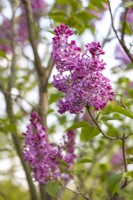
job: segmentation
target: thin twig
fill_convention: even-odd
[[[126,7],[123,18],[123,23],[121,31],[121,41],[124,42],[125,31],[126,27],[126,21],[128,10]]]
[[[73,189],[68,188],[61,184],[61,188],[62,186],[63,188],[68,190],[75,194],[77,194],[81,195],[84,199],[89,200],[90,200],[90,197],[87,195],[81,192],[71,190]]]
[[[102,43],[102,46],[103,48],[106,43],[107,42],[111,40],[112,39],[114,38],[108,39],[108,38],[110,34],[112,26],[112,24],[111,24],[108,31],[106,36]],[[115,17],[115,16],[118,10],[119,6],[118,5],[114,12],[114,19]]]
[[[4,95],[5,94],[12,96],[16,96],[14,97],[22,99],[27,103],[33,108],[34,108],[34,105],[30,102],[24,98],[24,97],[19,94],[12,94],[12,93],[1,88],[1,87],[0,85],[0,89]]]
[[[115,28],[114,24],[112,11],[111,8],[110,2],[111,1],[107,0],[109,8],[109,9],[111,20],[113,30],[116,36],[116,37],[123,48],[123,49],[129,58],[130,58],[131,62],[133,62],[133,58],[125,44],[119,37],[116,29]]]
[[[121,138],[122,144],[122,150],[123,158],[124,172],[127,172],[128,171],[127,166],[126,155],[126,151],[125,144],[126,138],[124,134],[122,140]],[[128,183],[128,181],[126,177],[124,183],[121,188],[124,188]]]
[[[48,64],[46,70],[46,83],[48,83],[49,78],[51,74],[52,70],[54,66],[54,62],[52,56],[49,58]]]
[[[116,138],[109,136],[106,135],[102,130],[97,122],[92,115],[90,111],[89,107],[87,107],[87,110],[92,120],[96,126],[97,128],[104,137],[111,140],[118,140],[122,138],[116,137]]]
[[[30,44],[31,44],[34,55],[35,61],[35,65],[38,75],[41,76],[44,72],[44,68],[42,66],[40,57],[37,50],[37,46],[35,34],[34,28],[33,25],[34,27],[34,22],[32,10],[30,1],[28,0],[23,0],[23,3],[25,7],[26,14],[27,24],[29,36]]]

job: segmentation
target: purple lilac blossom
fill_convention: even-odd
[[[11,53],[12,51],[10,42],[11,40],[11,21],[7,19],[4,19],[2,24],[0,28],[0,50],[4,51],[6,53]]]
[[[106,64],[103,60],[98,57],[104,54],[102,49],[100,43],[94,42],[86,44],[86,50],[81,54],[81,48],[77,46],[76,41],[72,40],[73,41],[68,42],[69,37],[73,34],[72,30],[64,24],[62,24],[55,29],[56,36],[53,39],[53,47],[52,56],[56,65],[57,71],[58,69],[58,74],[53,76],[53,86],[55,87],[64,94],[64,99],[59,99],[58,104],[59,109],[58,112],[62,114],[68,111],[76,114],[80,112],[83,112],[83,108],[92,106],[97,110],[104,108],[109,100],[113,100],[114,92],[111,91],[110,80],[103,76],[102,72],[104,69]]]
[[[46,129],[42,126],[40,118],[37,113],[36,114],[35,112],[31,114],[30,123],[31,124],[27,126],[27,132],[23,133],[25,141],[24,148],[24,157],[26,161],[30,164],[33,170],[33,176],[35,180],[43,184],[45,184],[52,179],[55,179],[60,178],[66,182],[67,180],[67,182],[71,179],[71,175],[64,172],[60,168],[60,160],[67,163],[68,166],[67,171],[71,170],[76,156],[74,153],[75,135],[73,131],[69,131],[63,138],[63,144],[61,145],[57,145],[48,141],[47,136]]]

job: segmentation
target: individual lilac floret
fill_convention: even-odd
[[[98,57],[104,54],[104,52],[101,47],[100,43],[94,42],[86,44],[86,49],[81,55],[81,48],[77,46],[76,41],[73,40],[69,42],[68,39],[74,33],[66,25],[62,24],[55,29],[56,36],[53,39],[53,48],[52,55],[56,65],[57,71],[58,69],[58,74],[53,76],[53,85],[60,91],[64,94],[64,99],[59,99],[58,104],[59,109],[58,112],[62,114],[68,111],[76,114],[83,111],[83,108],[92,106],[97,110],[102,109],[105,107],[108,101],[113,99],[114,93],[111,91],[110,80],[103,76],[102,71],[105,67],[106,63]]]
[[[37,113],[32,113],[31,116],[30,121],[30,125],[27,126],[27,131],[23,134],[25,138],[24,155],[25,160],[30,164],[33,170],[33,176],[35,180],[43,184],[45,184],[52,179],[62,178],[65,182],[69,180],[70,180],[71,176],[70,174],[67,174],[60,169],[60,161],[67,162],[68,168],[69,171],[72,167],[76,156],[74,153],[74,134],[70,132],[63,139],[63,145],[61,146],[57,145],[53,143],[49,143],[47,139],[47,134],[45,128],[42,126],[41,121]],[[63,153],[65,150],[65,156]],[[66,142],[66,138],[67,136],[67,140]]]

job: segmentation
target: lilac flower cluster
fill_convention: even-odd
[[[73,32],[66,25],[62,24],[55,29],[55,36],[53,39],[53,48],[52,55],[56,65],[57,71],[58,69],[58,74],[53,76],[53,85],[60,91],[64,94],[64,99],[59,99],[58,104],[59,108],[58,112],[62,114],[68,111],[76,114],[83,111],[83,107],[88,107],[92,106],[97,110],[102,109],[106,105],[108,100],[112,100],[114,95],[115,94],[111,91],[110,80],[103,76],[102,72],[106,65],[104,61],[98,58],[100,55],[104,54],[100,44],[96,42],[86,44],[86,49],[81,55],[81,48],[77,46],[74,40],[68,42],[69,36],[73,35]]]
[[[73,131],[69,131],[66,136],[63,137],[64,141],[62,145],[56,145],[53,143],[48,142],[46,130],[45,129],[42,125],[39,117],[37,113],[36,114],[35,112],[31,114],[30,123],[31,124],[27,126],[27,131],[23,134],[25,138],[24,155],[25,160],[30,164],[33,170],[33,176],[35,180],[43,184],[46,184],[49,180],[54,179],[61,178],[65,181],[69,181],[71,177],[71,175],[64,172],[62,171],[64,170],[60,168],[61,164],[61,161],[66,162],[68,165],[67,171],[68,170],[72,169],[73,164],[76,157],[74,153],[75,135]]]

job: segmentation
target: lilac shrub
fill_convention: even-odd
[[[24,157],[26,161],[30,164],[33,170],[33,176],[35,180],[43,184],[45,184],[52,179],[56,180],[54,179],[60,178],[66,182],[68,182],[69,181],[71,177],[70,173],[63,172],[63,168],[61,168],[61,161],[62,161],[68,165],[67,167],[67,171],[70,171],[72,169],[74,161],[76,157],[74,153],[75,136],[74,131],[70,131],[63,137],[63,141],[62,145],[57,145],[48,141],[46,130],[41,124],[41,120],[37,113],[36,114],[35,112],[31,114],[30,123],[27,127],[27,131],[23,134],[25,139],[24,150]],[[64,164],[64,170],[66,170],[66,166]]]
[[[101,59],[100,60],[100,55],[105,54],[101,47],[100,43],[94,42],[86,44],[86,50],[81,54],[81,48],[77,46],[76,41],[73,40],[69,42],[68,39],[73,33],[71,29],[65,25],[63,23],[55,29],[55,36],[53,39],[53,48],[52,55],[57,68],[58,74],[53,76],[53,86],[63,93],[65,98],[59,99],[58,104],[59,108],[58,112],[62,114],[68,111],[76,114],[83,111],[83,107],[93,107],[97,110],[102,109],[107,105],[108,100],[112,100],[115,93],[111,91],[110,80],[104,76],[103,76],[102,72],[105,68],[106,63]]]

